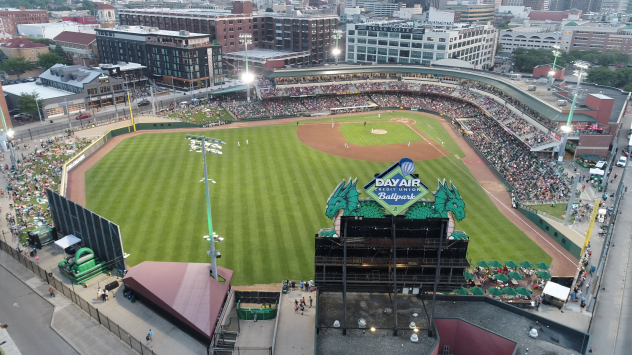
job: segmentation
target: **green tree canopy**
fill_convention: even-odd
[[[556,64],[567,68],[567,73],[572,73],[572,69],[569,64],[579,60],[588,62],[594,65],[608,66],[613,65],[627,65],[631,60],[630,55],[612,50],[600,51],[596,49],[586,51],[573,50],[568,53],[563,53],[557,60]],[[552,64],[554,59],[552,50],[546,49],[527,49],[520,47],[513,52],[516,71],[530,72],[536,65]]]
[[[511,22],[509,21],[508,21],[504,22],[504,23],[497,26],[498,29],[510,29],[509,23]]]
[[[45,69],[47,69],[51,67],[56,64],[66,64],[66,59],[55,52],[51,52],[47,53],[42,53],[37,55],[38,61],[38,65]]]
[[[31,115],[36,114],[38,110],[38,104],[41,109],[43,100],[38,98],[39,95],[34,92],[30,94],[28,93],[21,93],[21,94],[17,101],[17,105],[20,110],[20,112],[25,113]],[[37,99],[37,104],[36,102]]]
[[[270,7],[266,8],[265,12],[273,12],[275,11],[271,8]]]
[[[0,51],[0,64],[1,64],[8,59],[8,58],[4,52]]]
[[[18,78],[27,71],[35,69],[35,66],[30,61],[26,61],[23,57],[13,57],[15,58],[10,58],[6,60],[0,65],[0,69],[5,71],[11,75],[16,75]]]
[[[44,44],[50,46],[50,45],[54,45],[55,43],[52,39],[44,38],[30,38],[28,39],[35,43],[39,43]]]
[[[623,88],[627,91],[632,88],[632,68],[625,67],[614,70],[602,66],[589,70],[585,81],[600,85],[611,86],[619,88]]]
[[[58,54],[59,56],[64,57],[66,56],[65,52],[62,47],[63,46],[57,45],[56,45],[54,49],[54,53]]]

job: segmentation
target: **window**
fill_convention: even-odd
[[[366,53],[366,46],[357,46],[357,52],[360,53]]]
[[[399,39],[399,33],[396,33],[392,32],[390,33],[389,34],[389,38],[392,38]]]
[[[87,90],[89,95],[96,95],[97,93],[97,88],[91,88]]]
[[[425,59],[433,59],[433,53],[431,52],[424,52],[422,58]]]
[[[368,39],[368,44],[375,45],[377,44],[377,40],[375,39]]]
[[[355,43],[355,38],[348,38],[347,41],[349,43]]]
[[[412,48],[422,48],[422,44],[421,43],[413,42],[412,44]]]
[[[429,41],[434,41],[434,37],[427,37],[426,40]]]
[[[365,44],[367,43],[366,39],[362,38],[358,38],[357,43],[361,44]]]
[[[375,31],[369,31],[368,34],[369,37],[377,37],[377,32]]]
[[[242,31],[242,27],[238,27],[237,29],[238,31]],[[240,21],[241,21],[241,20],[240,19]]]
[[[388,38],[388,32],[379,32],[379,37],[386,38]]]
[[[419,51],[411,51],[411,57],[414,58],[421,58],[421,52]]]
[[[424,43],[423,46],[424,49],[432,49],[430,50],[434,49],[434,46],[436,45],[429,43]]]
[[[400,50],[399,55],[401,57],[409,57],[410,53],[410,51],[406,50]]]
[[[444,50],[446,49],[446,45],[437,45],[437,50]]]
[[[363,30],[365,31],[358,31],[358,36],[367,36],[367,31]]]
[[[357,54],[357,60],[364,61],[366,60],[366,55],[364,54]]]
[[[233,30],[232,26],[230,29],[229,27],[229,31],[232,32]]]
[[[410,42],[402,42],[404,41],[400,42],[400,47],[410,47]]]
[[[423,35],[419,34],[413,34],[412,37],[413,40],[423,40]]]
[[[367,53],[372,54],[376,54],[376,48],[374,47],[368,47],[367,49]]]
[[[353,52],[355,51],[354,47],[355,48],[353,45],[349,45],[348,48],[348,52]]]
[[[233,22],[235,21],[231,20],[230,19],[229,24],[233,24]]]
[[[401,39],[406,39],[410,40],[411,38],[411,34],[401,34],[401,38],[400,36]]]
[[[389,41],[389,46],[395,46],[395,47],[399,46],[399,42],[397,41]]]
[[[385,55],[387,55],[387,49],[385,48],[378,48],[378,54]]]
[[[439,42],[446,42],[446,38],[439,38]]]
[[[398,54],[398,50],[396,49],[389,49],[388,51],[388,55],[393,56],[397,56]]]
[[[355,35],[355,30],[348,30],[348,35],[350,36]]]
[[[379,40],[378,43],[378,45],[382,46],[386,46],[388,45],[388,41],[384,40]]]
[[[436,53],[436,60],[445,59],[445,54],[443,53]]]

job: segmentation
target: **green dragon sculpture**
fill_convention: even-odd
[[[350,179],[346,184],[344,179],[338,185],[329,198],[325,210],[326,216],[334,221],[334,226],[330,228],[321,229],[318,234],[319,237],[338,237],[340,221],[341,216],[361,216],[365,218],[386,218],[385,210],[376,202],[370,199],[359,199],[360,193],[356,190],[357,179]],[[435,199],[432,201],[423,201],[413,204],[404,214],[405,218],[414,219],[437,218],[448,218],[450,211],[454,219],[460,221],[465,218],[465,205],[455,186],[450,181],[450,187],[448,187],[445,181],[438,180],[438,187],[434,192]]]

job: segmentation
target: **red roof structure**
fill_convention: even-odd
[[[78,44],[85,45],[89,45],[96,41],[96,35],[87,33],[81,33],[69,31],[63,31],[52,40]]]
[[[5,43],[0,44],[0,46],[4,47],[5,48],[33,48],[48,47],[47,45],[40,43],[36,43],[24,38],[14,38],[9,40]]]
[[[111,9],[115,9],[115,7],[111,6],[111,5],[99,3],[97,6],[97,9],[100,10]]]
[[[224,283],[214,280],[211,275],[211,264],[202,263],[157,262],[146,261],[131,268],[123,279],[123,283],[134,292],[135,297],[162,316],[175,324],[200,341],[204,340],[207,345],[211,342],[217,320],[224,306],[232,277],[234,271],[218,266],[218,276],[224,279]]]
[[[533,21],[545,21],[547,20],[555,22],[560,22],[568,17],[568,11],[532,11],[528,13],[528,18]]]

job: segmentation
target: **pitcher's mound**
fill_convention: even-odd
[[[374,129],[373,131],[372,129],[372,134],[386,134],[387,132],[386,130],[380,129]]]

